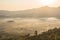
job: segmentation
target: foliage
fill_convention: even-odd
[[[36,34],[39,32],[35,31],[35,35],[34,36],[30,36],[30,34],[28,34],[24,36],[18,35],[13,35],[8,33],[2,32],[4,31],[0,32],[0,40],[60,40],[60,28],[55,28],[50,30],[49,30],[38,35]]]

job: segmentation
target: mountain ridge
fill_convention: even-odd
[[[57,8],[45,6],[46,7],[36,8],[27,10],[17,11],[10,11],[4,10],[0,10],[0,15],[3,19],[3,14],[6,18],[7,15],[8,19],[10,17],[15,18],[15,17],[28,18],[34,18],[47,17],[55,17],[60,18],[60,7],[57,7]]]

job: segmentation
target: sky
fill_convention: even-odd
[[[19,10],[24,10],[29,9],[36,8],[44,6],[40,1],[42,0],[0,0],[0,10],[8,10],[12,11]],[[60,0],[54,0],[54,4],[51,4],[47,6],[55,7],[60,6]]]

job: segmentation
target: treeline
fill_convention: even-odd
[[[50,30],[49,30],[46,32],[41,33],[43,34],[41,34],[37,36],[41,39],[39,40],[60,40],[60,28],[55,28]]]
[[[27,38],[29,40],[60,40],[60,28],[53,28],[55,29],[51,29],[47,31],[42,33],[42,34],[32,36]]]
[[[55,29],[51,29],[47,31],[40,34],[39,35],[37,31],[34,32],[34,36],[30,36],[30,34],[28,34],[23,36],[17,35],[19,34],[15,35],[16,34],[13,35],[8,33],[2,32],[4,31],[0,32],[0,40],[60,40],[60,28],[53,28]]]

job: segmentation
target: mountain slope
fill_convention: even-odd
[[[55,17],[60,18],[60,7],[55,8],[51,7],[46,7],[48,6],[44,7],[32,9],[20,11],[8,11],[0,10],[0,15],[2,18],[5,17],[13,17],[11,18],[15,17],[16,19],[16,17],[27,18],[34,18],[47,17]]]

